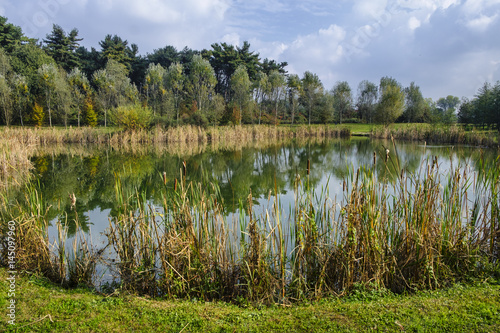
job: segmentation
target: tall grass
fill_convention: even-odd
[[[218,186],[207,173],[200,183],[186,183],[186,168],[180,168],[178,177],[171,183],[159,176],[158,181],[163,183],[161,206],[151,203],[144,192],[125,193],[120,179],[116,176],[115,191],[119,209],[116,216],[111,218],[107,234],[109,246],[113,251],[106,261],[123,289],[135,293],[155,296],[246,301],[282,304],[299,300],[315,299],[329,295],[346,295],[360,284],[399,292],[438,288],[459,281],[499,274],[499,256],[500,228],[499,219],[500,161],[490,167],[483,164],[479,173],[473,173],[468,166],[456,166],[444,174],[435,158],[428,160],[416,173],[408,173],[400,166],[397,152],[386,156],[387,171],[395,173],[384,181],[376,180],[374,169],[368,166],[356,170],[351,169],[343,184],[343,196],[337,200],[328,197],[328,186],[319,190],[311,189],[308,178],[296,178],[294,192],[296,201],[288,208],[282,206],[276,185],[268,207],[257,213],[251,191],[245,201],[241,199],[239,213],[226,215]],[[61,228],[57,247],[48,241],[44,202],[33,186],[27,190],[26,202],[17,206],[18,213],[6,218],[18,220],[21,269],[38,272],[62,284],[92,284],[91,275],[95,273],[95,260],[103,251],[66,253],[64,233]],[[88,243],[80,240],[81,247]]]
[[[49,229],[48,212],[49,208],[34,183],[30,182],[24,185],[24,195],[23,199],[12,205],[5,199],[1,200],[0,211],[0,232],[2,236],[7,234],[7,221],[13,221],[15,226],[15,270],[22,272],[44,276],[52,281],[65,286],[71,287],[84,285],[90,287],[95,287],[96,268],[105,248],[97,249],[79,227],[77,212],[73,219],[77,226],[76,236],[70,244],[67,234],[68,216],[56,222],[57,235],[54,239],[49,239]],[[7,237],[2,237],[0,242],[1,264],[7,267]]]
[[[486,133],[479,131],[465,131],[462,127],[457,126],[422,124],[412,124],[405,126],[384,127],[378,126],[372,128],[371,136],[375,138],[405,140],[420,141],[430,143],[464,144],[476,146],[499,147],[498,135],[493,135],[490,133]]]
[[[322,126],[299,126],[295,127],[258,125],[212,127],[206,128],[186,125],[182,126],[165,128],[158,126],[148,130],[142,129],[125,131],[120,129],[107,129],[86,127],[74,128],[34,128],[26,127],[18,128],[10,127],[1,129],[0,133],[4,140],[14,138],[19,142],[25,145],[80,143],[95,143],[99,144],[106,143],[116,144],[133,143],[199,143],[229,141],[253,141],[302,137],[350,137],[350,130],[342,127]]]
[[[401,172],[393,183],[378,183],[371,168],[352,170],[344,185],[344,198],[339,202],[329,200],[326,189],[318,193],[308,188],[308,180],[296,179],[295,202],[288,212],[281,206],[278,195],[271,207],[259,215],[253,211],[251,192],[248,197],[247,211],[241,203],[239,216],[225,217],[216,184],[185,184],[181,174],[177,190],[166,185],[162,213],[156,212],[136,192],[133,197],[140,205],[134,207],[136,224],[124,216],[114,219],[110,229],[116,236],[118,228],[128,228],[126,234],[135,233],[134,240],[118,236],[109,240],[120,248],[132,245],[134,251],[120,251],[120,264],[134,262],[130,271],[143,272],[144,253],[148,254],[147,269],[155,271],[149,278],[155,294],[177,297],[198,297],[206,299],[242,298],[254,301],[285,302],[300,299],[311,299],[333,294],[340,295],[347,293],[359,284],[368,284],[398,292],[443,287],[453,282],[498,272],[499,212],[498,192],[500,182],[498,165],[485,169],[477,176],[471,176],[467,167],[455,169],[443,176],[434,158],[416,174]],[[398,164],[396,158],[389,157],[387,163]],[[472,206],[469,198],[474,193],[475,200]],[[145,242],[139,235],[147,235]],[[121,280],[129,278],[126,273]]]

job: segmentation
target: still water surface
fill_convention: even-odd
[[[49,217],[53,225],[49,234],[55,238],[56,232],[54,226],[58,220],[67,223],[70,238],[75,232],[73,218],[77,213],[83,230],[95,239],[102,239],[102,234],[109,225],[109,218],[117,214],[115,183],[117,175],[121,180],[126,193],[133,193],[135,189],[146,194],[150,204],[161,206],[161,190],[164,186],[163,173],[166,177],[166,186],[173,189],[175,178],[179,179],[184,161],[186,166],[186,182],[196,182],[207,176],[219,185],[225,208],[225,213],[229,215],[237,212],[240,202],[244,205],[251,190],[256,210],[265,209],[277,191],[283,207],[288,207],[294,203],[293,187],[297,175],[303,179],[308,178],[310,186],[319,191],[326,191],[331,199],[341,199],[343,183],[350,171],[362,167],[374,168],[378,181],[385,182],[397,177],[397,169],[403,168],[410,172],[420,172],[431,159],[437,157],[441,172],[445,173],[452,167],[467,166],[475,170],[481,156],[492,162],[496,157],[496,150],[486,151],[471,147],[433,146],[398,142],[395,147],[391,142],[354,138],[350,140],[332,140],[316,143],[289,143],[239,149],[201,149],[187,152],[159,147],[141,147],[137,149],[116,149],[109,147],[65,147],[61,149],[42,151],[31,159],[35,167],[34,171],[39,177],[41,193],[50,206]],[[73,192],[76,198],[76,206],[72,208],[70,196]],[[310,174],[306,175],[308,160],[310,161]],[[387,148],[389,152],[389,163],[385,162]]]

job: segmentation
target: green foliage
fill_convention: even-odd
[[[45,114],[44,113],[43,107],[37,103],[35,103],[33,108],[32,119],[36,127],[40,127],[42,126]]]
[[[23,76],[27,79],[28,85],[34,88],[31,92],[34,93],[38,93],[44,89],[39,86],[38,73],[38,69],[45,64],[55,64],[53,58],[49,56],[39,47],[33,43],[29,43],[27,44],[17,45],[14,49],[11,55],[11,64],[15,73]]]
[[[97,126],[97,115],[94,109],[93,103],[92,102],[90,98],[85,99],[85,120],[87,125],[91,127],[93,127]]]
[[[472,100],[463,99],[458,113],[458,118],[459,122],[477,125],[484,127],[485,126],[496,126],[497,130],[500,131],[500,81],[497,81],[495,85],[493,85],[486,83],[480,88]]]
[[[333,96],[333,106],[335,111],[338,116],[339,123],[342,124],[343,119],[351,116],[352,111],[353,97],[352,99],[351,89],[347,81],[342,81],[336,83],[331,92]]]
[[[27,42],[28,38],[24,36],[21,28],[10,23],[7,23],[7,18],[0,15],[0,46],[8,52],[12,52],[15,47],[19,45],[23,42]]]
[[[420,90],[420,87],[413,82],[411,82],[410,86],[405,89],[406,99],[406,106],[403,115],[405,119],[408,123],[421,122],[425,121],[425,113],[426,105],[425,100]]]
[[[311,119],[314,105],[319,96],[322,95],[323,90],[323,86],[318,76],[306,70],[302,79],[302,91],[301,97],[308,113],[308,124],[311,125]]]
[[[123,128],[126,130],[135,130],[144,129],[149,127],[152,119],[152,113],[150,108],[142,106],[138,104],[129,105],[119,106],[113,109],[110,114],[110,118],[114,124]]]
[[[356,105],[358,109],[359,115],[363,121],[371,124],[374,117],[375,110],[378,96],[378,87],[373,83],[365,80],[359,83],[358,90],[358,96]]]
[[[79,46],[79,42],[84,39],[78,38],[78,30],[74,29],[68,34],[58,25],[54,24],[52,32],[46,36],[44,40],[46,53],[55,60],[58,65],[68,71],[80,65],[78,57],[75,51]]]
[[[403,90],[400,84],[396,80],[392,78],[385,77],[381,79],[380,86],[380,99],[375,111],[376,112],[375,117],[376,121],[385,125],[386,126],[396,121],[403,113],[405,102],[405,95]]]
[[[102,49],[102,54],[105,59],[109,60],[113,60],[125,66],[127,73],[132,69],[132,62],[137,52],[135,44],[132,44],[132,48],[128,46],[128,40],[123,40],[117,35],[111,36],[113,35],[108,34],[103,41],[98,42]]]

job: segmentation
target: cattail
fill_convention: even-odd
[[[76,202],[76,197],[74,193],[71,193],[69,196],[71,203],[71,209],[75,208]]]
[[[177,179],[175,179],[174,182],[174,191],[177,191]]]
[[[310,161],[308,158],[307,163],[307,175],[311,174],[310,173]]]
[[[163,182],[165,186],[167,182],[166,172],[163,172],[162,177],[163,175]]]

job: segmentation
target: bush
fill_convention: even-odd
[[[149,107],[144,107],[139,104],[132,105],[120,106],[112,110],[110,114],[111,121],[116,125],[121,127],[127,130],[134,130],[147,128],[150,126],[152,118],[151,111]]]
[[[44,114],[43,107],[37,103],[36,102],[33,108],[33,113],[32,118],[34,123],[36,127],[41,127],[43,123],[45,112]]]

